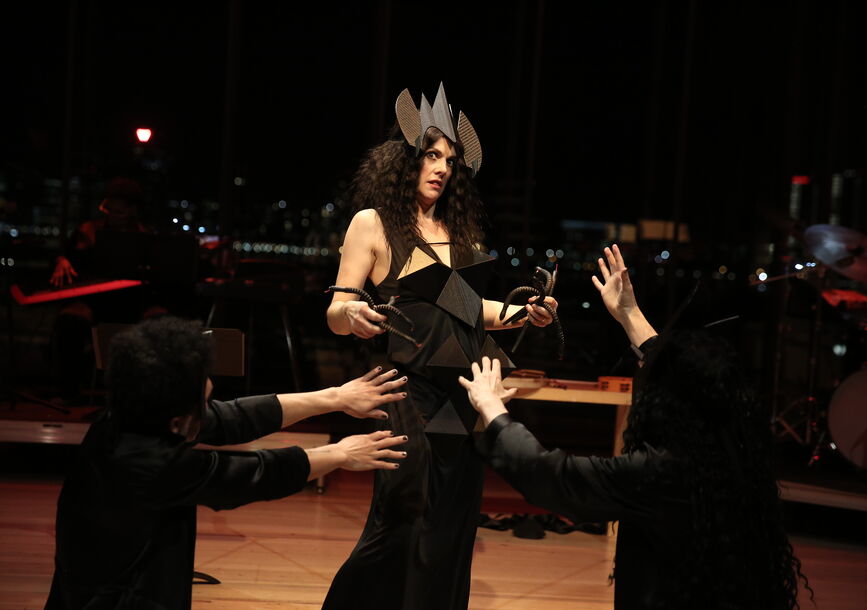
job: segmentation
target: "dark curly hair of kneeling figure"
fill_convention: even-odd
[[[636,377],[636,394],[624,435],[625,451],[640,451],[647,445],[669,452],[675,459],[668,463],[672,469],[654,474],[660,479],[672,478],[685,487],[691,508],[689,553],[679,567],[679,589],[660,606],[666,608],[798,608],[797,595],[799,578],[813,595],[783,527],[778,487],[774,470],[769,410],[756,401],[736,350],[725,339],[702,330],[676,330],[659,337],[657,344],[648,351],[646,365]]]
[[[204,388],[213,363],[213,350],[212,339],[204,333],[200,322],[165,316],[147,320],[117,335],[110,346],[106,377],[108,393],[108,407],[113,421],[123,430],[145,434],[162,435],[168,433],[168,423],[172,418],[192,414],[203,407]]]

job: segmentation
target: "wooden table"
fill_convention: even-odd
[[[516,371],[502,382],[507,389],[518,388],[515,398],[526,400],[580,403],[612,405],[616,407],[613,445],[613,455],[622,453],[623,435],[632,399],[632,379],[619,377],[601,377],[597,382],[555,379],[537,376],[524,376],[520,371]]]

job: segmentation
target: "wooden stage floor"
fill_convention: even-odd
[[[258,503],[229,512],[200,508],[196,569],[220,578],[222,585],[195,585],[193,609],[318,609],[333,575],[352,548],[365,518],[370,492],[370,473],[338,473],[330,477],[328,491],[320,496],[311,488],[287,499]],[[599,610],[612,607],[613,590],[608,583],[615,538],[576,532],[563,535],[548,532],[543,540],[520,540],[508,532],[479,529],[475,550],[470,608],[479,609]],[[0,475],[0,610],[42,609],[53,570],[54,535],[53,520],[60,481],[56,475],[13,475]],[[794,537],[792,541],[816,592],[817,608],[832,610],[862,609],[867,596],[867,547],[829,539]],[[482,510],[514,503],[514,493],[490,476]],[[808,598],[802,598],[802,608],[811,608]]]

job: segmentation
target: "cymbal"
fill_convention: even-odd
[[[867,238],[856,230],[833,225],[817,224],[807,228],[804,233],[804,241],[811,252],[818,260],[842,275],[861,282],[867,282]]]

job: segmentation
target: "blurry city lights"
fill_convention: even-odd
[[[137,128],[135,132],[137,140],[141,143],[147,143],[151,139],[152,135],[152,131],[150,128],[140,127],[142,128]]]
[[[506,251],[508,255],[513,255],[515,252],[515,248],[511,246],[509,246]]]
[[[517,258],[512,258],[511,260],[511,264],[513,267],[517,267],[520,263],[519,259]]]
[[[175,225],[176,224],[179,222],[179,219],[177,218],[173,218],[172,221]]]
[[[668,260],[670,257],[670,252],[666,250],[665,250],[660,253],[660,258],[664,260]]]
[[[728,271],[728,270],[727,266],[723,265],[721,265],[718,270],[718,273],[721,275],[725,275]]]
[[[534,254],[534,250],[532,247],[528,247],[525,252],[528,257],[535,255]]]
[[[800,263],[798,263],[794,266],[796,270],[800,270],[804,269],[804,265]]]
[[[278,201],[278,206],[280,209],[284,209],[287,207],[287,203],[285,200],[282,200]]]
[[[585,301],[581,305],[583,309],[589,309],[590,307],[590,303]]]
[[[549,257],[549,258],[554,256],[555,254],[554,250],[549,248],[549,249],[546,250],[546,256]]]
[[[204,226],[199,226],[198,228],[198,232],[204,234],[206,230]]]
[[[839,357],[845,356],[847,352],[847,346],[844,344],[835,344],[832,349],[834,354]]]
[[[764,281],[767,279],[768,275],[763,270],[762,272],[757,274],[758,279],[763,282]]]
[[[188,224],[184,224],[182,227],[183,230],[185,231],[189,231],[190,227]]]

